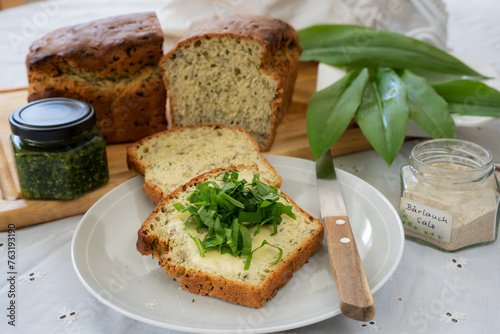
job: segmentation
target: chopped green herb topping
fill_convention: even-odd
[[[258,247],[252,251],[252,236],[250,231],[251,227],[257,227],[253,235],[257,235],[263,225],[273,224],[273,235],[278,232],[278,226],[282,221],[283,213],[295,220],[295,215],[292,211],[292,206],[277,201],[281,198],[286,198],[279,194],[278,189],[261,181],[258,173],[254,174],[252,182],[248,184],[247,180],[238,180],[239,173],[233,170],[216,176],[216,180],[222,181],[222,186],[213,181],[208,181],[202,184],[197,184],[195,190],[186,198],[192,205],[186,206],[180,203],[175,203],[174,208],[180,212],[188,211],[190,215],[185,222],[185,229],[191,224],[195,224],[197,230],[208,229],[203,241],[196,237],[189,235],[195,242],[201,256],[205,257],[205,250],[217,248],[221,254],[229,253],[234,256],[246,258],[245,271],[249,268],[253,252],[266,245],[277,248],[280,252],[278,258],[271,264],[276,264],[282,257],[284,250],[265,241]]]

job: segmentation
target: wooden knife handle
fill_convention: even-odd
[[[326,234],[330,263],[337,287],[339,298],[341,312],[346,316],[353,319],[361,321],[368,321],[372,320],[375,314],[375,307],[374,302],[359,254],[348,218],[347,216],[328,216],[323,219],[324,226]]]

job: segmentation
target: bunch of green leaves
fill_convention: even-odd
[[[246,258],[244,270],[249,268],[253,253],[265,245],[277,248],[279,252],[279,256],[272,264],[279,262],[283,253],[282,249],[271,244],[264,240],[260,246],[252,250],[252,234],[249,230],[255,226],[254,236],[260,232],[262,226],[269,224],[273,226],[273,231],[271,235],[278,233],[278,226],[282,221],[283,213],[294,219],[295,217],[291,205],[286,205],[278,201],[282,197],[277,188],[261,181],[258,173],[254,174],[252,182],[248,184],[247,180],[238,180],[239,174],[235,170],[218,175],[215,181],[208,181],[201,184],[197,184],[195,189],[186,199],[191,203],[188,207],[180,203],[174,203],[174,208],[180,212],[190,212],[189,216],[185,222],[185,229],[191,224],[195,224],[197,230],[207,230],[208,232],[202,241],[196,236],[190,236],[196,243],[200,254],[203,258],[207,249],[218,249],[221,254],[229,253],[234,256]]]
[[[390,166],[404,142],[409,119],[413,120],[427,133],[433,138],[456,138],[456,128],[451,114],[500,117],[500,92],[481,82],[485,77],[449,54],[424,42],[398,34],[359,26],[345,25],[317,25],[299,31],[300,41],[303,51],[300,60],[305,61],[314,60],[333,66],[346,68],[346,75],[328,87],[313,94],[309,103],[307,114],[307,131],[309,144],[316,160],[337,141],[354,117],[368,141]],[[432,82],[431,78],[436,77],[435,72],[446,76],[446,82]]]

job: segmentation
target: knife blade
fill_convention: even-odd
[[[321,214],[325,231],[331,268],[337,288],[341,312],[347,317],[361,321],[371,321],[375,314],[375,305],[356,244],[347,213],[346,207],[342,196],[339,182],[337,178],[330,150],[329,150],[316,161],[317,186],[319,197]]]

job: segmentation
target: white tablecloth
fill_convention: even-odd
[[[500,316],[500,259],[500,242],[453,253],[444,253],[411,241],[406,241],[403,257],[398,268],[390,279],[374,296],[377,312],[374,321],[367,323],[351,320],[340,315],[310,326],[291,330],[285,333],[366,333],[370,332],[395,333],[497,333]],[[0,233],[0,333],[178,333],[171,330],[160,329],[131,319],[105,306],[90,294],[79,281],[72,267],[70,249],[73,234],[82,216],[76,216],[21,229],[15,231],[16,260],[16,276],[15,297],[9,296],[10,291],[8,253],[9,248],[7,231]],[[495,0],[482,1],[473,3],[465,0],[448,0],[447,4],[449,16],[448,29],[448,47],[455,52],[492,64],[500,71],[500,26],[498,19],[500,4]],[[367,151],[336,158],[336,164],[378,188],[394,205],[398,206],[400,166],[407,163],[407,157],[415,142],[411,141],[406,144],[390,169],[374,151]],[[475,129],[459,129],[459,138],[475,141],[491,150],[498,162],[500,155],[498,127],[500,123],[496,121]],[[16,298],[16,327],[8,325],[9,301]],[[19,20],[25,19],[21,8],[0,13],[0,26],[10,16],[18,15]],[[126,10],[119,7],[110,7],[107,1],[97,1],[105,8],[117,14]],[[141,1],[142,9],[156,9],[159,3],[152,1]],[[78,20],[79,15],[56,18],[67,23],[72,23]],[[4,63],[1,68],[10,66]]]

